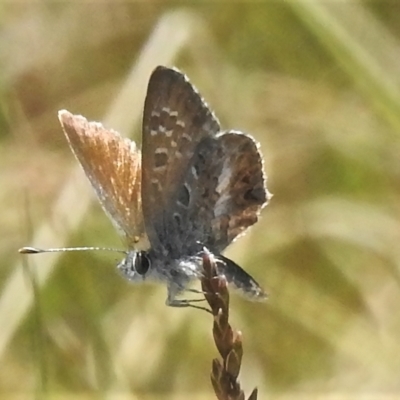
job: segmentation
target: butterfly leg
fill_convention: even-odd
[[[172,307],[189,307],[206,311],[210,313],[211,311],[207,308],[195,305],[194,303],[205,301],[205,299],[204,298],[200,299],[178,299],[176,298],[177,292],[170,287],[169,286],[168,295],[166,301],[166,305]],[[193,291],[196,292],[195,289],[184,289],[191,292]]]
[[[207,293],[201,290],[195,289],[186,288],[188,289],[185,289],[185,291],[192,293],[201,294],[203,295]],[[205,299],[199,299],[199,301],[203,301]]]
[[[204,307],[199,306],[192,304],[192,303],[204,301],[206,299],[168,299],[167,297],[166,304],[168,306],[173,307],[177,307],[181,308],[185,307],[189,307],[205,311],[209,313],[213,313],[208,309]]]

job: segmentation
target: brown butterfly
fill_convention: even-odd
[[[118,265],[119,272],[130,281],[138,282],[153,280],[166,283],[168,290],[167,304],[171,306],[188,306],[192,300],[175,298],[187,289],[190,280],[202,277],[202,255],[205,249],[214,254],[217,264],[218,272],[225,275],[227,281],[249,298],[256,300],[265,298],[265,294],[256,281],[238,265],[220,254],[230,243],[258,220],[259,213],[270,197],[265,185],[262,157],[258,145],[253,138],[238,131],[221,131],[219,122],[186,76],[177,70],[159,66],[153,72],[150,78],[144,107],[142,141],[142,152],[132,140],[121,137],[117,132],[104,128],[102,124],[88,121],[82,116],[74,115],[64,110],[59,112],[59,119],[71,148],[91,183],[103,208],[116,227],[126,238],[128,249],[126,256]],[[21,252],[29,253],[42,252],[38,249],[24,248]]]

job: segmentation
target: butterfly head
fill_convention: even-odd
[[[151,274],[152,268],[151,269],[152,263],[148,251],[130,251],[127,255],[118,265],[117,267],[121,274],[130,281],[135,282],[141,282],[145,280]]]
[[[140,283],[145,281],[162,282],[166,283],[169,288],[176,294],[184,290],[192,279],[198,278],[201,273],[201,260],[198,256],[171,258],[168,252],[150,248],[146,251],[129,251],[126,256],[117,266],[117,268],[122,276],[133,283]]]

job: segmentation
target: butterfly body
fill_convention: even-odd
[[[235,263],[221,255],[227,246],[257,221],[259,213],[270,197],[265,185],[262,159],[257,143],[249,136],[237,131],[221,131],[218,121],[205,102],[183,74],[176,70],[158,66],[151,75],[144,108],[142,150],[138,150],[134,142],[120,137],[117,132],[105,129],[101,124],[89,122],[84,118],[61,110],[59,117],[70,146],[89,179],[104,209],[118,229],[126,238],[129,249],[126,258],[117,266],[122,275],[132,282],[141,282],[145,280],[160,281],[167,284],[168,292],[167,304],[178,306],[187,304],[175,298],[183,292],[191,281],[200,277],[202,273],[202,255],[205,248],[216,256],[218,272],[225,275],[228,281],[250,298],[259,299],[264,298],[264,292],[254,279]]]

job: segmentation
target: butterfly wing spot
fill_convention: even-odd
[[[246,202],[259,204],[266,201],[266,196],[264,188],[258,187],[247,190],[246,192],[245,192],[243,197]]]
[[[186,208],[188,208],[190,203],[190,189],[188,185],[186,184],[184,184],[181,188],[179,192],[179,194],[177,200],[180,204]]]
[[[173,216],[176,226],[179,230],[180,230],[182,223],[182,218],[180,214],[178,213],[174,213]]]
[[[193,177],[197,180],[199,177],[199,171],[197,166],[195,165],[194,164],[191,168],[191,170]]]
[[[189,134],[183,133],[182,136],[182,138],[188,141],[189,142],[193,141],[192,140],[191,136],[187,135]]]
[[[193,150],[190,150],[190,143],[192,139],[189,135],[183,132],[182,133],[179,142],[179,147],[176,151],[176,158],[177,157],[181,158],[180,157],[177,153],[184,154],[186,158],[190,159],[191,158],[193,154]]]
[[[161,184],[160,183],[158,179],[152,179],[151,182],[151,184],[153,188],[154,192],[161,192],[162,190]]]
[[[166,129],[166,133],[165,131],[167,137],[171,137],[174,133],[174,128],[175,130],[178,115],[178,111],[172,111],[168,108],[164,107],[160,115],[160,120],[162,121],[163,127],[164,125]]]
[[[168,161],[168,149],[164,148],[157,148],[155,151],[154,158],[155,156],[154,164],[154,168],[160,170],[161,170],[165,169]]]
[[[220,176],[218,178],[218,186],[216,187],[216,191],[220,194],[224,193],[228,188],[231,182],[232,176],[232,169],[230,165],[229,159],[228,159],[224,162]]]
[[[151,117],[149,121],[149,126],[150,134],[151,136],[155,136],[159,134],[159,133],[163,133],[163,129],[165,130],[161,123],[161,114],[153,111],[151,114]]]

